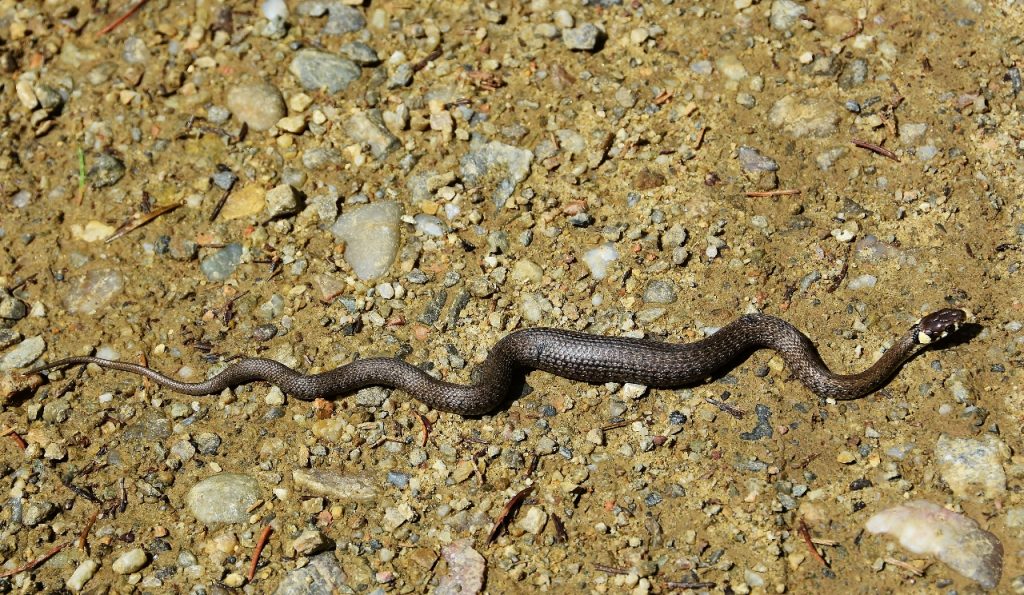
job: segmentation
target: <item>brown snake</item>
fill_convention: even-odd
[[[303,401],[347,393],[369,386],[381,385],[401,389],[433,408],[468,416],[489,413],[507,401],[509,389],[524,370],[535,369],[588,383],[625,382],[665,388],[702,383],[758,348],[771,348],[780,354],[794,376],[820,397],[850,400],[880,389],[906,362],[922,348],[956,331],[967,315],[960,309],[942,309],[926,316],[910,327],[878,361],[860,374],[836,375],[824,364],[812,342],[794,326],[778,318],[760,314],[744,315],[703,340],[680,345],[640,339],[601,336],[548,328],[531,328],[512,332],[496,343],[478,369],[477,382],[465,386],[439,380],[403,360],[388,358],[364,358],[323,373],[304,375],[274,360],[243,357],[203,383],[180,382],[142,365],[87,356],[69,357],[35,369],[33,373],[65,366],[94,363],[98,366],[142,375],[172,391],[195,396],[219,393],[226,388],[257,381],[267,381]]]

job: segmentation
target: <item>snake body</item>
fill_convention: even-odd
[[[141,375],[172,391],[195,396],[217,394],[224,389],[256,381],[269,381],[286,393],[303,400],[340,395],[370,386],[387,386],[400,389],[433,408],[468,416],[487,414],[507,401],[509,389],[523,372],[532,368],[586,383],[629,382],[662,389],[703,383],[755,350],[768,347],[779,353],[794,376],[818,396],[848,401],[880,389],[919,349],[957,330],[966,317],[964,310],[945,309],[929,314],[910,327],[882,357],[864,372],[847,375],[834,374],[824,363],[810,339],[791,324],[775,317],[759,314],[744,315],[704,339],[682,345],[641,339],[602,336],[549,328],[529,328],[512,332],[496,343],[478,369],[478,378],[473,384],[463,385],[445,382],[402,360],[387,358],[364,358],[323,373],[304,375],[276,361],[262,358],[241,358],[205,382],[194,383],[180,382],[142,365],[88,356],[69,357],[38,368],[34,372],[72,365],[91,364]]]

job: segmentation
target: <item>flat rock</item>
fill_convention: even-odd
[[[248,184],[230,194],[224,203],[218,217],[224,220],[233,220],[257,215],[266,207],[266,191],[257,184]]]
[[[120,272],[112,269],[95,269],[71,280],[68,290],[63,299],[63,305],[69,314],[93,315],[101,308],[108,304],[123,289],[124,279]]]
[[[309,563],[301,568],[288,572],[274,591],[275,595],[332,595],[351,591],[351,587],[347,584],[348,579],[333,552],[326,552],[309,558]]]
[[[374,279],[385,274],[391,266],[397,255],[400,243],[400,220],[403,210],[398,202],[381,202],[354,208],[343,213],[331,228],[332,233],[346,244],[344,257],[360,280]]]
[[[463,180],[470,184],[478,184],[486,177],[493,175],[498,177],[493,197],[496,206],[500,208],[514,192],[517,185],[529,175],[534,155],[531,151],[496,141],[486,142],[478,142],[472,148],[460,161],[460,169]]]
[[[448,565],[448,574],[441,577],[434,591],[435,595],[474,595],[482,591],[486,570],[486,561],[483,556],[472,547],[473,543],[472,538],[465,538],[456,541],[442,548],[442,553]]]
[[[44,340],[41,336],[35,336],[24,340],[12,349],[0,357],[0,371],[8,371],[26,367],[40,357],[46,348],[46,344]]]
[[[1009,460],[1010,452],[1008,446],[991,434],[984,434],[981,439],[965,438],[954,438],[943,434],[938,439],[935,450],[941,477],[957,497],[970,500],[998,498],[1006,493],[1006,475],[1002,464]]]
[[[836,132],[839,119],[838,114],[831,103],[823,100],[807,98],[802,99],[794,95],[787,95],[776,102],[772,107],[769,113],[769,122],[773,125],[780,128],[789,135],[798,138],[806,137],[815,138],[823,138],[831,136]]]
[[[897,538],[903,547],[916,554],[931,554],[961,574],[977,582],[987,589],[994,589],[1000,581],[1003,562],[1003,546],[995,535],[982,529],[973,519],[946,509],[939,505],[928,501],[914,500],[877,513],[868,520],[865,527],[871,533],[886,533]]]
[[[260,494],[259,482],[251,476],[234,473],[221,473],[200,481],[191,488],[186,497],[186,502],[191,512],[199,522],[208,525],[220,523],[243,523],[249,519],[249,508],[259,500]]]
[[[368,501],[377,497],[377,484],[367,477],[359,475],[346,474],[329,470],[316,470],[294,469],[293,474],[293,480],[297,486],[315,494],[343,500]]]

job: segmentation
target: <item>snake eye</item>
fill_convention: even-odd
[[[965,310],[955,309],[943,309],[924,316],[918,324],[917,342],[921,344],[927,344],[945,337],[949,334],[958,330],[960,325],[966,320],[967,316]]]

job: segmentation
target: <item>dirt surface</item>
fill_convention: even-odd
[[[921,315],[944,306],[969,309],[976,324],[911,361],[884,391],[853,402],[826,403],[790,377],[778,357],[763,351],[709,384],[673,391],[587,385],[533,372],[524,395],[493,415],[470,419],[429,410],[400,391],[303,403],[258,383],[209,397],[183,397],[125,373],[71,369],[19,394],[3,394],[1,454],[0,569],[0,592],[55,592],[79,569],[90,592],[271,592],[298,568],[323,568],[306,592],[421,592],[445,588],[452,573],[469,591],[485,568],[486,592],[887,592],[973,592],[982,587],[940,562],[863,529],[870,515],[910,499],[931,501],[971,517],[1003,543],[1000,592],[1023,592],[1022,319],[1022,8],[1019,2],[690,2],[560,3],[290,2],[283,24],[264,17],[274,3],[150,1],[112,30],[102,31],[129,7],[117,2],[0,2],[0,275],[3,348],[39,362],[98,351],[197,382],[238,354],[270,357],[304,370],[323,370],[368,355],[398,355],[448,380],[466,382],[491,345],[512,329],[540,325],[689,342],[754,309],[782,317],[807,332],[835,370],[864,369]],[[330,231],[335,218],[387,200],[402,205],[398,245],[366,244],[394,261],[378,278],[360,280],[349,246]],[[254,490],[232,523],[196,519],[227,504],[189,501],[198,482],[226,474],[229,495]],[[941,462],[952,437],[992,446],[996,463]],[[339,66],[302,65],[310,49],[352,59]],[[532,485],[492,542],[487,537],[507,502]],[[265,526],[273,527],[251,581],[249,563]],[[603,276],[590,259],[614,254]],[[346,69],[359,77],[332,90]],[[956,479],[980,468],[982,483]]]

